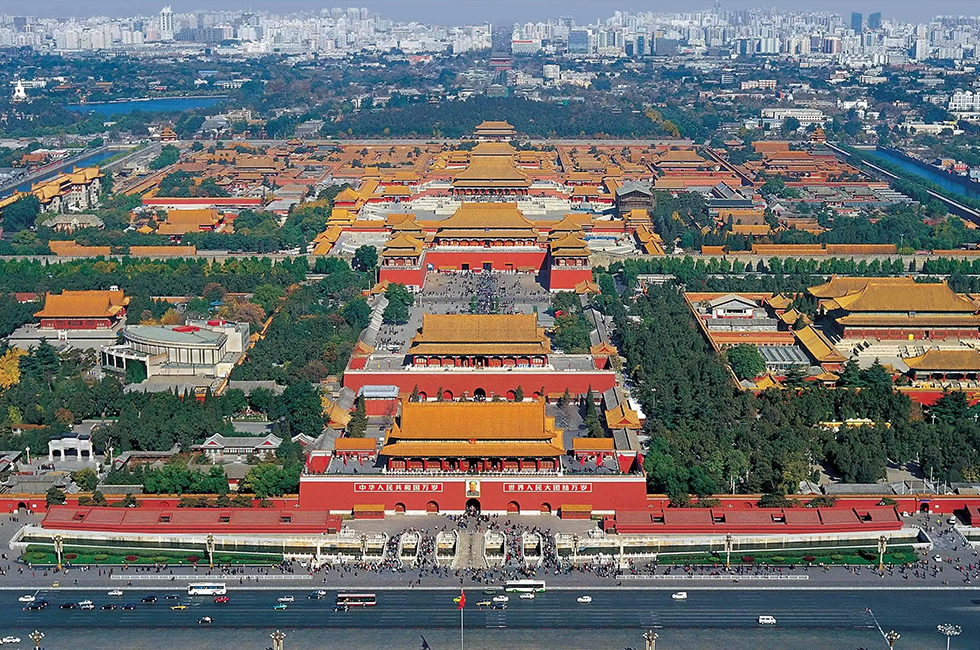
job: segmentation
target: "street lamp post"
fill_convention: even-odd
[[[883,557],[887,549],[887,544],[888,540],[886,536],[882,535],[878,539],[879,564],[878,568],[879,572],[883,572]]]
[[[945,623],[937,626],[938,633],[945,635],[947,640],[946,645],[946,650],[949,650],[951,637],[960,635],[961,631],[961,626]]]
[[[655,645],[659,635],[652,631],[648,631],[643,634],[643,638],[645,641],[645,650],[655,650]]]
[[[54,548],[57,558],[57,568],[58,572],[62,572],[62,562],[64,543],[63,537],[59,534],[53,537],[53,542]]]
[[[209,562],[209,568],[213,569],[213,557],[215,545],[215,538],[213,534],[209,533],[206,538],[206,549],[208,554]]]
[[[35,650],[39,650],[41,641],[45,636],[41,631],[35,630],[28,636],[35,644]]]
[[[286,636],[285,634],[279,630],[275,630],[270,636],[273,641],[273,650],[283,650],[284,646],[283,642]]]
[[[726,569],[730,568],[730,557],[733,546],[733,541],[734,539],[732,534],[728,533],[725,537],[726,564]]]
[[[885,638],[889,645],[889,649],[893,649],[896,641],[900,639],[900,634],[892,630],[885,634]]]

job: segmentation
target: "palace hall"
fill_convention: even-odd
[[[976,339],[980,334],[980,307],[966,296],[955,293],[946,283],[916,283],[912,277],[896,278],[842,278],[834,277],[829,282],[807,290],[818,302],[820,312],[830,319],[845,339],[912,340]]]

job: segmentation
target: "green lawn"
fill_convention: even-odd
[[[156,550],[108,548],[81,548],[65,547],[62,562],[75,565],[91,564],[110,565],[132,565],[173,564],[207,564],[207,555],[204,551],[196,552],[181,550]],[[243,565],[272,565],[282,561],[282,555],[259,555],[240,553],[217,552],[214,557],[215,563]],[[20,558],[22,562],[38,565],[57,565],[57,558],[52,547],[31,545]]]
[[[767,551],[761,552],[741,551],[733,552],[731,556],[731,566],[767,565],[771,566],[840,565],[878,565],[878,551],[872,547],[860,549],[828,549],[804,551]],[[700,554],[659,555],[658,560],[660,564],[671,564],[724,565],[725,554],[698,553]],[[899,565],[917,561],[919,558],[912,546],[890,548],[883,558],[885,564]]]

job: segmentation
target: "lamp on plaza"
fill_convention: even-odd
[[[885,634],[885,638],[889,645],[889,649],[893,649],[896,641],[900,640],[900,634],[892,630]]]
[[[945,635],[947,640],[946,645],[946,650],[949,650],[951,637],[961,635],[961,626],[945,623],[937,626],[938,633]]]
[[[732,534],[728,533],[725,537],[726,564],[726,569],[730,567],[730,557],[733,546],[734,539]]]
[[[28,636],[35,644],[35,649],[39,650],[41,641],[45,636],[41,631],[35,630]]]
[[[287,635],[279,630],[275,630],[270,636],[273,641],[273,650],[283,650],[284,646],[283,642],[286,636]]]
[[[882,535],[878,539],[878,543],[877,547],[879,556],[879,562],[878,571],[881,572],[883,571],[883,557],[887,549],[887,544],[888,540],[886,536]]]
[[[645,641],[645,650],[655,650],[656,641],[659,637],[659,635],[652,631],[648,631],[643,634],[643,638]]]
[[[212,533],[208,533],[206,537],[206,549],[208,554],[209,562],[209,568],[213,568],[213,557],[215,545],[215,538]]]
[[[62,559],[63,555],[64,543],[63,537],[59,534],[58,534],[53,537],[53,544],[57,559],[57,568],[58,572],[62,572]]]

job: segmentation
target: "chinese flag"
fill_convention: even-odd
[[[460,599],[458,605],[458,610],[462,610],[465,606],[465,592],[466,591],[462,590],[461,591]]]

